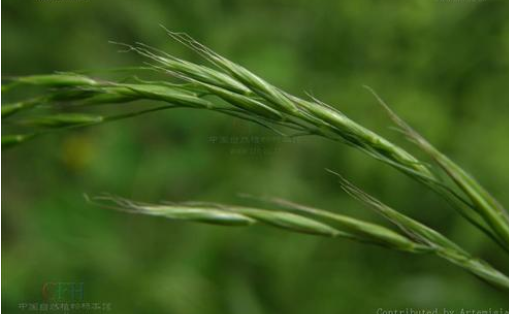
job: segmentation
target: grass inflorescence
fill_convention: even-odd
[[[434,165],[427,164],[397,145],[351,119],[336,108],[313,98],[305,99],[292,95],[273,85],[241,66],[225,58],[186,35],[165,30],[170,37],[196,52],[214,67],[192,63],[141,43],[129,45],[114,43],[147,59],[143,67],[120,70],[139,75],[149,70],[174,79],[154,81],[144,80],[136,76],[129,80],[106,80],[79,73],[60,73],[10,78],[2,87],[2,93],[30,86],[42,88],[45,92],[40,96],[2,105],[1,115],[6,129],[14,127],[16,132],[2,135],[2,148],[12,148],[44,134],[75,128],[86,127],[136,116],[155,111],[176,108],[202,109],[225,114],[261,125],[286,136],[318,136],[353,147],[409,176],[445,199],[458,213],[500,245],[502,251],[509,252],[509,217],[502,205],[469,174],[428,142],[393,112],[376,93],[372,92],[398,127],[433,161]],[[346,238],[417,254],[434,254],[445,259],[496,286],[509,289],[509,279],[482,260],[473,257],[458,245],[435,230],[378,201],[335,173],[343,190],[381,215],[396,226],[397,230],[335,213],[274,199],[268,201],[284,209],[273,210],[236,206],[201,203],[169,204],[145,204],[110,196],[88,198],[92,202],[130,212],[166,217],[170,219],[203,222],[223,225],[248,226],[259,223],[291,231],[335,238]],[[107,104],[121,104],[141,100],[148,100],[164,104],[126,113],[107,115],[90,113],[90,108]],[[452,180],[446,182],[439,176],[440,171]],[[57,112],[64,107],[66,112]]]

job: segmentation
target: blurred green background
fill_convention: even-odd
[[[89,129],[45,136],[2,154],[2,309],[9,313],[22,313],[21,304],[44,302],[41,291],[46,283],[61,282],[83,283],[85,301],[111,303],[110,313],[375,313],[379,309],[425,308],[478,309],[509,307],[507,296],[443,261],[428,256],[414,256],[350,242],[295,234],[260,226],[248,228],[228,228],[176,222],[109,211],[85,203],[82,194],[107,192],[149,202],[196,200],[251,204],[236,194],[271,195],[380,222],[386,223],[341,192],[335,178],[323,170],[331,167],[387,203],[441,231],[506,272],[508,259],[485,237],[459,217],[441,199],[394,170],[346,146],[315,138],[300,138],[296,143],[214,144],[210,138],[254,136],[271,139],[275,136],[263,128],[213,113],[182,109],[154,114]],[[144,61],[132,54],[121,53],[107,41],[143,42],[192,61],[201,59],[167,37],[158,24],[189,34],[235,62],[240,63],[276,85],[298,95],[310,93],[419,155],[413,147],[389,128],[390,121],[362,85],[372,86],[406,119],[444,151],[472,172],[503,204],[509,204],[509,83],[509,2],[500,0],[446,2],[430,0],[402,1],[296,1],[156,0],[136,1],[114,0],[3,0],[2,5],[2,76],[138,65]]]

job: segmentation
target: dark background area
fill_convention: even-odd
[[[344,145],[316,138],[300,138],[296,143],[234,144],[213,143],[210,138],[255,136],[272,139],[276,136],[261,127],[213,113],[184,109],[162,112],[92,128],[42,137],[2,154],[2,309],[10,313],[23,312],[19,305],[44,301],[41,291],[46,283],[59,282],[83,283],[85,301],[111,303],[111,313],[375,313],[378,308],[428,308],[479,309],[509,307],[506,296],[452,265],[431,256],[416,256],[355,243],[296,234],[266,227],[228,228],[178,222],[105,210],[87,204],[81,194],[108,192],[147,202],[195,200],[250,204],[236,194],[272,195],[385,224],[380,218],[345,195],[325,168],[332,168],[393,207],[424,222],[507,272],[507,257],[484,236],[458,216],[443,200],[394,170]],[[422,156],[390,127],[390,121],[362,84],[372,86],[400,115],[456,161],[474,174],[503,204],[509,204],[509,85],[509,3],[501,0],[471,1],[325,1],[115,0],[3,0],[2,5],[2,76],[21,75],[137,65],[144,61],[132,54],[121,53],[108,40],[132,43],[140,41],[186,59],[202,62],[197,56],[169,38],[158,24],[186,33],[287,91],[303,96],[307,92],[335,106],[357,121]]]

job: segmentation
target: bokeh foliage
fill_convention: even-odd
[[[92,207],[83,200],[82,193],[110,192],[139,200],[203,200],[227,203],[250,202],[235,197],[239,192],[273,195],[381,222],[379,218],[342,193],[334,177],[324,171],[325,167],[336,170],[387,203],[431,225],[500,268],[507,270],[507,258],[485,237],[454,213],[443,201],[397,172],[347,147],[316,138],[303,138],[294,143],[279,143],[275,135],[255,125],[214,114],[183,109],[164,112],[94,128],[42,137],[3,154],[3,235],[3,310],[16,313],[19,303],[41,302],[41,287],[48,282],[84,282],[86,300],[112,303],[114,313],[160,312],[181,313],[341,313],[345,312],[374,313],[377,308],[426,307],[479,308],[508,306],[506,297],[457,269],[431,257],[413,256],[352,243],[284,233],[267,228],[233,229],[170,222],[166,220],[107,211]],[[498,0],[452,2],[425,0],[384,3],[372,1],[221,1],[217,0],[163,1],[31,0],[27,2],[3,1],[3,76],[135,65],[143,61],[134,54],[119,53],[107,40],[126,42],[141,41],[193,61],[199,58],[169,39],[158,25],[188,33],[220,53],[291,92],[302,95],[306,92],[334,105],[363,124],[406,146],[398,134],[387,129],[391,122],[361,85],[371,85],[406,119],[434,143],[471,172],[505,204],[509,204],[508,186],[509,120],[509,4]],[[213,139],[227,137],[229,142],[247,135],[268,139],[263,145],[219,143]]]

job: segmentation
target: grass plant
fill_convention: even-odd
[[[292,95],[273,85],[241,66],[225,58],[186,35],[167,31],[168,36],[198,53],[214,67],[192,63],[141,43],[131,45],[115,43],[128,51],[136,53],[147,59],[143,67],[122,69],[118,71],[136,75],[127,80],[116,81],[103,79],[82,73],[60,73],[9,78],[2,86],[2,93],[34,86],[43,92],[37,97],[2,105],[1,116],[7,134],[2,134],[2,148],[11,148],[43,135],[73,128],[87,127],[137,116],[155,111],[177,108],[199,109],[217,112],[258,124],[285,136],[318,136],[353,147],[403,173],[439,195],[461,215],[499,245],[501,252],[509,252],[509,217],[502,205],[467,172],[433,146],[394,113],[384,101],[368,87],[403,134],[420,148],[433,164],[422,161],[397,145],[349,118],[335,107],[313,98],[305,99]],[[338,178],[340,187],[357,200],[373,209],[397,228],[393,229],[333,212],[313,208],[278,199],[266,199],[270,204],[280,207],[276,210],[206,203],[160,204],[146,204],[111,196],[102,196],[86,198],[92,203],[133,213],[159,216],[171,219],[235,226],[268,225],[290,231],[332,238],[342,238],[379,245],[392,249],[417,254],[433,254],[462,268],[494,286],[509,290],[509,278],[479,258],[472,256],[458,245],[437,231],[390,207],[364,192],[333,171]],[[121,104],[140,100],[147,100],[162,103],[161,105],[113,115],[90,114],[92,107],[110,104]],[[148,71],[158,72],[165,78],[159,81],[140,79]]]

